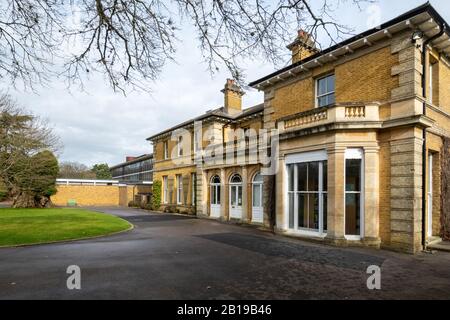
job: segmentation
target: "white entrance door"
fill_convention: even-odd
[[[229,195],[230,200],[229,207],[230,205],[229,211],[229,215],[230,219],[242,219],[242,180],[240,176],[236,174],[234,175],[233,175],[230,181],[230,197]]]
[[[430,153],[428,157],[428,177],[429,175],[428,183],[427,204],[428,202],[427,229],[427,236],[432,238],[433,234],[433,182],[433,177],[432,173],[433,173],[432,169],[433,165],[433,155]]]
[[[220,191],[221,193],[220,179],[218,176],[214,176],[211,180],[210,195],[210,217],[215,218],[219,218],[221,214],[221,206]]]
[[[209,215],[213,218],[219,218],[220,216],[221,207],[219,203],[219,205],[215,205],[211,204],[211,215]]]
[[[263,207],[262,203],[263,185],[263,179],[260,173],[258,173],[254,176],[252,186],[252,222],[257,223],[263,223]]]

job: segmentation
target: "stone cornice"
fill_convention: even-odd
[[[358,130],[377,129],[381,129],[383,123],[380,121],[353,121],[351,122],[341,122],[329,123],[307,128],[294,130],[286,132],[280,133],[280,140],[284,140],[297,137],[313,134],[325,132],[329,131],[342,130]]]
[[[383,122],[383,126],[382,127],[383,129],[388,128],[404,126],[411,125],[418,125],[422,127],[427,128],[432,127],[435,122],[434,120],[426,116],[420,115],[413,115],[415,116],[403,117],[404,118],[391,119]]]

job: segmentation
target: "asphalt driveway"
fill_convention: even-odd
[[[168,214],[153,214],[138,210],[113,208],[98,210],[121,216],[136,225],[132,231],[107,237],[67,243],[0,249],[0,299],[359,299],[398,299],[405,298],[450,299],[450,253],[423,254],[413,256],[378,250],[330,247],[278,236],[252,228],[225,224],[207,220]],[[368,290],[366,285],[367,277],[366,270],[369,265],[381,266],[381,290]],[[67,275],[66,270],[69,265],[78,265],[81,269],[81,290],[69,290],[66,285]]]

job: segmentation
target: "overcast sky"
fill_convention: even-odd
[[[60,156],[60,161],[76,161],[88,165],[105,162],[112,165],[122,162],[127,155],[134,156],[152,152],[151,144],[145,140],[150,135],[223,104],[223,96],[220,91],[229,75],[225,72],[218,73],[212,78],[201,58],[192,29],[186,26],[178,36],[183,40],[178,47],[176,58],[177,64],[168,64],[164,69],[158,81],[151,85],[152,93],[132,93],[125,97],[119,93],[114,93],[102,76],[93,77],[86,86],[88,92],[79,92],[75,87],[70,94],[63,83],[53,83],[49,89],[39,89],[38,94],[20,91],[8,88],[8,92],[22,105],[31,110],[36,114],[48,119],[55,131],[60,137],[64,146]],[[348,0],[348,7],[339,12],[340,23],[353,27],[359,33],[369,28],[372,23],[367,6],[361,11],[351,6]],[[382,23],[424,3],[424,0],[380,0],[378,4]],[[274,71],[274,67],[263,61],[246,62],[246,72],[248,83]],[[263,102],[263,94],[256,91],[248,91],[244,98],[244,108]],[[450,22],[450,6],[447,0],[430,1],[446,20]]]

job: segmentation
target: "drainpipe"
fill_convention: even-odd
[[[425,251],[426,247],[426,206],[427,197],[426,190],[426,177],[427,169],[426,171],[427,159],[427,148],[426,137],[427,129],[424,127],[422,132],[423,138],[422,161],[422,245]],[[422,82],[423,107],[423,115],[426,116],[427,96],[427,85],[426,87],[427,71],[428,69],[426,63],[427,52],[427,48],[428,44],[440,37],[445,33],[447,26],[444,24],[439,26],[440,28],[440,32],[434,36],[428,39],[423,42],[422,57],[422,62],[423,66],[421,83]]]

